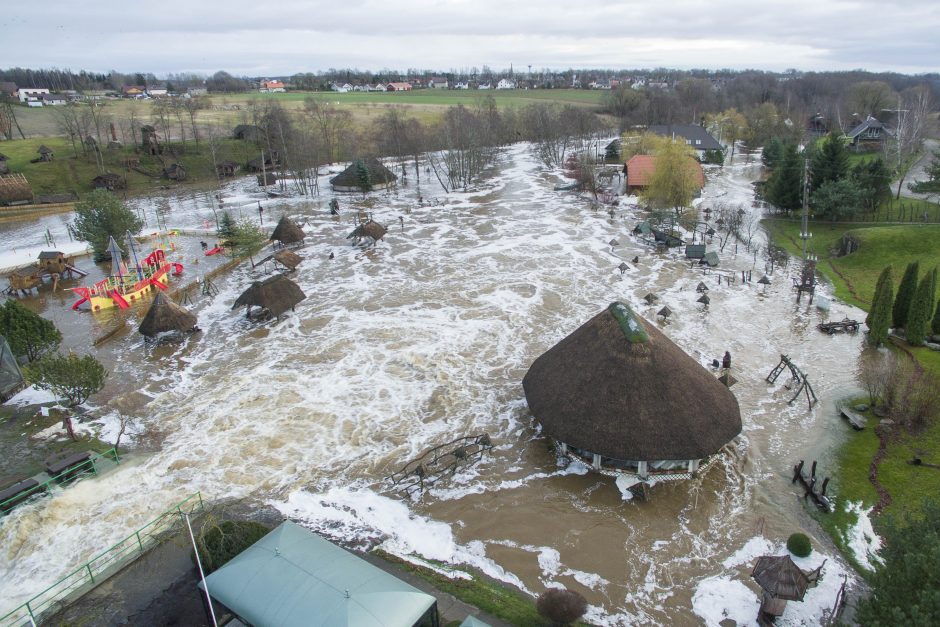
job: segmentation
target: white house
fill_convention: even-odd
[[[41,94],[38,99],[42,102],[43,105],[50,105],[54,106],[63,105],[67,104],[68,99],[65,95],[59,94]]]
[[[150,97],[164,97],[168,95],[168,90],[165,88],[149,88],[148,86],[147,93]]]
[[[381,83],[377,83],[369,90],[371,91],[378,92],[382,92],[387,91],[387,87],[385,84]]]
[[[353,86],[348,83],[341,84],[335,83],[331,83],[331,89],[336,92],[341,93],[347,93],[353,90]]]
[[[448,79],[441,77],[432,77],[428,82],[428,87],[434,89],[447,89],[449,85]]]
[[[501,79],[498,83],[496,89],[516,89],[516,84],[513,80],[509,79]]]
[[[38,99],[41,95],[50,93],[50,90],[46,88],[18,88],[17,95],[20,103]]]
[[[488,90],[492,88],[490,83],[482,83],[478,85],[477,89],[480,90]]]
[[[465,82],[460,81],[462,82],[458,82],[454,85],[454,89],[463,90],[469,89],[469,85]]]

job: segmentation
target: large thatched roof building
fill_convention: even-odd
[[[357,192],[384,189],[395,184],[398,177],[375,158],[370,158],[353,161],[343,172],[329,180],[334,191],[349,192]]]
[[[371,219],[371,217],[367,220],[359,223],[354,230],[347,235],[346,239],[352,239],[352,245],[358,245],[364,241],[370,245],[383,238],[387,232],[387,227]]]
[[[563,454],[578,458],[606,474],[630,474],[644,480],[656,475],[658,479],[683,479],[698,471],[702,463],[740,433],[742,427],[739,406],[731,392],[655,327],[617,301],[537,358],[522,381],[530,409],[547,434],[556,440]]]
[[[283,245],[289,245],[302,244],[306,235],[298,225],[284,214],[280,219],[270,237],[270,240],[279,242]]]
[[[197,317],[184,308],[171,301],[164,293],[160,292],[155,297],[148,311],[139,327],[139,332],[149,338],[154,338],[161,334],[174,332],[183,333],[189,333],[197,330]]]
[[[288,310],[293,310],[295,305],[306,298],[299,286],[282,274],[278,274],[261,281],[256,281],[234,302],[233,309],[242,306],[246,306],[248,315],[253,305],[268,310],[273,317],[278,317]]]

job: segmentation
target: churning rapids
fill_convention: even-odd
[[[207,499],[242,498],[268,505],[334,539],[359,546],[381,542],[392,553],[471,566],[534,595],[552,585],[570,586],[589,598],[591,622],[614,625],[754,623],[759,591],[747,575],[754,556],[779,549],[792,531],[806,530],[819,541],[805,568],[828,558],[822,582],[800,603],[791,603],[782,624],[817,623],[831,606],[844,573],[852,586],[855,576],[818,532],[788,478],[798,458],[825,460],[846,432],[832,404],[853,388],[861,335],[825,336],[814,329],[827,314],[796,300],[790,286],[797,264],[776,268],[765,295],[757,280],[764,272],[766,258],[726,246],[721,268],[754,270],[753,283],[718,284],[717,275],[690,268],[678,250],[658,254],[629,234],[642,214],[624,198],[612,217],[577,195],[552,191],[560,176],[543,168],[528,145],[510,146],[477,189],[445,195],[425,177],[392,193],[340,195],[341,218],[328,216],[329,197],[265,200],[265,225],[282,212],[308,222],[305,260],[294,277],[308,297],[281,322],[254,327],[231,304],[255,274],[246,264],[216,281],[222,291],[212,299],[200,296],[195,307],[203,333],[173,350],[147,348],[136,333],[125,334],[100,350],[113,374],[95,414],[129,413],[146,443],[116,470],[20,508],[0,521],[0,615],[50,584],[63,574],[198,489]],[[647,503],[625,502],[611,479],[571,466],[562,470],[527,409],[520,381],[534,358],[618,298],[629,304],[704,365],[730,350],[745,430],[724,456],[697,480],[656,485]],[[389,492],[383,478],[426,449],[463,435],[489,432],[496,447],[482,462],[414,502]],[[709,171],[702,204],[739,203],[753,212],[751,184],[760,166],[741,163]],[[142,215],[159,209],[170,227],[199,228],[214,220],[207,193],[136,201]],[[763,380],[784,351],[807,371],[821,402],[810,412],[802,398],[790,406],[783,376],[772,387]],[[352,248],[345,239],[357,206],[391,229],[374,249]],[[65,216],[3,228],[4,245],[33,241],[45,228],[65,239]],[[257,219],[258,190],[252,177],[225,185],[226,206]],[[699,280],[710,287],[708,310],[696,303]],[[832,319],[863,313],[834,301]],[[675,312],[666,324],[654,314],[663,303]],[[648,291],[660,295],[660,306],[650,308],[641,299]],[[623,260],[632,266],[622,278],[617,267]]]

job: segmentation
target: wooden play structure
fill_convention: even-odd
[[[12,295],[28,295],[32,289],[38,289],[46,278],[52,279],[53,290],[57,289],[59,281],[64,274],[72,279],[76,275],[84,277],[87,273],[74,267],[74,257],[67,257],[61,251],[41,251],[39,256],[37,264],[16,270],[7,276],[10,284],[6,291]]]
[[[780,362],[775,366],[766,378],[767,382],[773,384],[777,379],[784,369],[789,369],[792,377],[791,381],[797,388],[796,392],[792,398],[787,403],[792,404],[804,391],[810,408],[818,401],[816,396],[806,374],[801,371],[790,359],[787,355],[782,354]]]

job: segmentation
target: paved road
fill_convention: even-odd
[[[901,196],[909,198],[913,198],[929,200],[936,202],[940,199],[940,194],[935,192],[925,193],[915,193],[908,188],[909,184],[919,181],[925,181],[928,177],[925,171],[926,167],[930,164],[936,151],[940,148],[940,141],[933,139],[926,139],[924,142],[925,153],[912,167],[905,179],[901,191]],[[898,187],[897,183],[893,183],[891,187],[893,195],[897,195]]]

